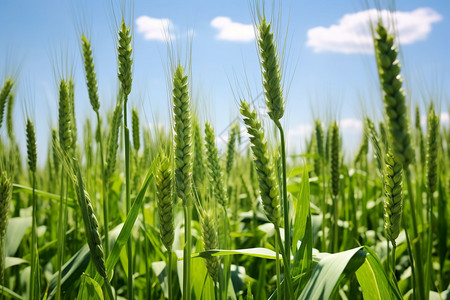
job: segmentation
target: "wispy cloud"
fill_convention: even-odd
[[[255,35],[253,25],[249,24],[245,24],[234,22],[228,17],[218,16],[211,21],[211,26],[217,29],[219,33],[215,37],[220,40],[232,41],[241,42],[249,42],[255,39]]]
[[[157,18],[152,18],[148,16],[144,15],[136,18],[137,32],[143,34],[145,40],[153,40],[162,41],[169,40],[173,38],[173,24],[170,19],[164,18],[159,19]]]
[[[309,30],[307,34],[308,38],[307,42],[307,46],[312,47],[315,52],[335,52],[348,54],[357,53],[363,53],[368,54],[373,53],[373,40],[370,28],[370,22],[376,22],[380,16],[384,24],[388,24],[395,20],[395,26],[401,44],[411,44],[426,39],[432,28],[432,24],[441,21],[443,17],[437,12],[430,8],[418,8],[412,11],[402,12],[392,12],[385,10],[380,11],[372,9],[345,15],[335,24],[328,27],[315,27]]]

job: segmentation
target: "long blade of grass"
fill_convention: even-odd
[[[133,228],[136,220],[138,216],[146,191],[153,179],[153,175],[155,168],[157,164],[158,158],[155,158],[153,161],[139,192],[134,202],[122,228],[117,239],[109,256],[106,263],[106,272],[109,278],[112,279],[112,273],[113,269],[118,261],[123,247],[126,243],[131,234]],[[103,283],[103,279],[98,273],[95,277],[95,279],[101,286]]]

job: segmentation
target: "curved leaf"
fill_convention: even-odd
[[[350,274],[358,269],[364,262],[361,258],[361,254],[364,258],[367,254],[367,252],[360,250],[364,247],[359,247],[349,250],[334,254],[327,255],[321,259],[314,269],[310,279],[303,290],[298,299],[329,299],[340,282],[346,273]],[[357,252],[360,254],[358,258]]]

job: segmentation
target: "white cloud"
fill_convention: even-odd
[[[210,25],[215,28],[220,32],[216,35],[216,39],[230,41],[245,42],[249,42],[255,39],[255,35],[253,25],[249,24],[245,24],[234,22],[228,17],[219,16],[215,18],[211,21]]]
[[[363,124],[362,120],[358,119],[350,118],[346,118],[339,121],[339,126],[342,131],[349,133],[361,133],[363,129]]]
[[[289,130],[288,131],[288,139],[299,139],[309,138],[312,132],[313,128],[313,126],[309,124],[300,124],[295,127]]]
[[[445,126],[449,126],[450,124],[450,116],[448,112],[442,112],[440,115],[440,123]]]
[[[157,18],[152,18],[148,16],[144,15],[136,19],[137,31],[144,35],[145,40],[153,40],[164,41],[169,40],[173,38],[173,34],[171,32],[173,29],[173,24],[170,19],[164,18],[159,19]]]
[[[445,126],[450,126],[450,116],[448,112],[441,112],[439,116],[439,120],[441,125],[447,127]],[[420,123],[423,128],[426,129],[427,125],[427,115],[423,114],[420,117]]]
[[[348,54],[355,53],[364,53],[368,54],[373,53],[373,41],[370,29],[370,22],[377,22],[380,15],[384,24],[391,24],[393,19],[396,23],[395,27],[401,44],[411,44],[426,39],[431,30],[431,25],[442,20],[442,16],[434,10],[430,8],[419,8],[408,12],[392,12],[385,10],[380,11],[372,9],[345,15],[339,20],[338,24],[331,25],[330,27],[315,27],[309,30],[307,34],[308,35],[307,46],[312,47],[315,52],[336,52]]]

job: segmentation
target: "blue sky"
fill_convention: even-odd
[[[181,49],[181,60],[185,62],[184,48],[192,40],[192,91],[201,120],[213,122],[218,136],[238,115],[238,96],[257,96],[262,90],[256,45],[252,32],[253,18],[249,1],[164,1],[136,1],[126,7],[126,18],[134,27],[134,79],[130,105],[139,108],[141,119],[150,124],[162,123],[169,127],[168,68],[167,46],[160,29],[167,28],[165,36],[172,36],[173,49]],[[309,136],[315,116],[325,121],[340,120],[348,154],[359,142],[363,112],[377,119],[383,112],[373,54],[367,29],[367,16],[377,16],[376,12],[369,12],[365,1],[349,1],[284,1],[281,11],[281,18],[276,21],[280,29],[279,41],[283,41],[287,33],[287,57],[283,65],[285,72],[284,83],[288,92],[286,114],[283,120],[288,132],[290,149],[298,152],[305,137]],[[95,118],[87,97],[79,45],[81,32],[86,32],[92,43],[98,79],[102,114],[112,108],[117,86],[116,71],[116,18],[120,19],[122,2],[100,1],[2,1],[0,12],[0,79],[20,66],[15,116],[17,135],[23,142],[24,112],[31,111],[36,123],[38,147],[46,149],[49,128],[57,122],[57,80],[70,69],[75,79],[76,89],[76,110],[79,132],[85,118]],[[448,123],[450,48],[450,5],[448,1],[398,0],[396,4],[395,18],[401,42],[402,70],[409,98],[423,107],[432,98],[440,104],[443,124]],[[266,13],[271,14],[271,6],[267,4]],[[0,133],[5,136],[3,125]],[[258,106],[263,107],[261,98]]]

